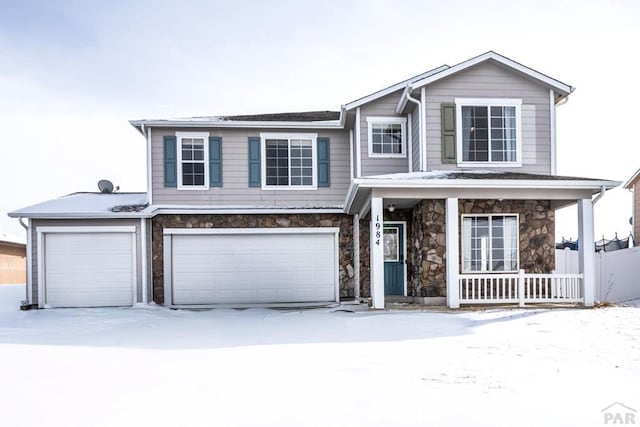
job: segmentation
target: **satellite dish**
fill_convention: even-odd
[[[112,193],[114,189],[114,187],[112,183],[108,180],[100,180],[98,183],[98,187],[101,193]]]

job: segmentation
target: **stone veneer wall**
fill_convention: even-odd
[[[353,297],[354,283],[353,256],[353,221],[351,216],[339,214],[298,214],[276,215],[160,215],[153,218],[152,223],[152,256],[153,278],[153,301],[159,304],[164,304],[163,259],[163,228],[261,228],[314,227],[336,227],[340,228],[339,237],[339,266],[340,298]]]
[[[550,201],[544,200],[459,200],[459,214],[474,214],[491,213],[495,214],[506,213],[519,214],[519,236],[520,268],[527,273],[549,273],[555,269],[555,212],[551,207]]]
[[[408,292],[410,296],[431,297],[446,296],[446,225],[445,200],[424,200],[414,207],[412,214],[413,227],[409,238],[410,244],[409,255],[413,268],[408,278]]]
[[[408,255],[409,262],[413,267],[409,269],[408,284],[408,292],[410,296],[430,297],[446,296],[446,220],[444,200],[423,200],[413,208],[409,238]],[[497,214],[504,213],[519,214],[519,233],[520,267],[528,273],[550,273],[555,267],[555,213],[551,208],[549,200],[459,200],[459,214]]]

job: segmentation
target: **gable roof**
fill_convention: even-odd
[[[412,88],[416,89],[472,67],[480,63],[492,60],[517,71],[541,82],[552,88],[557,92],[564,96],[571,93],[576,89],[571,86],[528,67],[492,51],[488,52],[462,62],[434,75],[426,77],[412,83]]]
[[[633,186],[635,182],[640,176],[640,169],[638,169],[632,177],[624,184],[623,188],[627,189],[631,189]]]
[[[404,88],[409,84],[439,73],[450,68],[447,64],[438,67],[415,76],[392,85],[343,105],[343,110],[350,110],[365,104]]]
[[[574,91],[573,87],[492,51],[480,55],[453,66],[443,65],[412,77],[345,104],[341,107],[341,111],[319,111],[274,113],[264,114],[207,116],[167,119],[151,119],[131,120],[130,124],[144,133],[144,127],[200,127],[205,126],[226,127],[265,128],[314,128],[343,129],[346,119],[346,112],[400,90],[404,90],[398,105],[397,111],[401,111],[406,104],[408,94],[413,90],[419,88],[467,69],[485,61],[494,61],[540,82],[556,91],[561,96],[558,100],[565,97]]]
[[[400,100],[396,111],[403,110],[407,102],[406,94],[412,90],[417,89],[463,71],[486,61],[493,61],[536,80],[549,87],[561,95],[556,102],[572,93],[576,88],[548,76],[524,65],[512,60],[493,51],[489,51],[480,55],[457,64],[439,72],[412,82],[408,85]]]

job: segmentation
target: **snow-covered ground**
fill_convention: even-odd
[[[483,425],[492,426],[603,425],[602,409],[617,401],[640,412],[640,303],[600,309],[509,309],[449,312],[350,312],[326,310],[235,310],[173,311],[158,307],[127,309],[63,309],[19,312],[23,286],[0,286],[0,426],[446,426]]]

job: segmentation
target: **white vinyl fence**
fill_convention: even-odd
[[[596,279],[595,300],[602,302],[621,302],[633,299],[640,298],[640,246],[609,252],[599,252],[595,254]],[[574,274],[579,272],[578,251],[572,251],[568,249],[556,250],[556,273]]]

